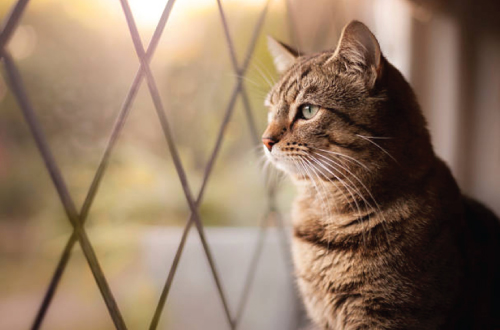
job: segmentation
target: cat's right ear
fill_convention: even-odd
[[[275,39],[268,35],[268,48],[273,58],[276,69],[281,74],[283,73],[294,64],[296,60],[300,55],[298,51],[287,45]]]
[[[357,71],[364,73],[370,87],[373,87],[373,85],[381,73],[382,65],[382,55],[378,41],[366,25],[358,21],[353,21],[344,28],[337,48],[335,53],[343,58],[348,62],[350,67]]]

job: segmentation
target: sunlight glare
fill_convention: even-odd
[[[167,1],[165,0],[129,0],[129,4],[131,8],[134,17],[138,25],[149,28],[154,28],[158,22],[165,6]]]
[[[128,0],[135,19],[138,25],[145,28],[153,29],[157,24],[166,5],[167,0]],[[217,4],[216,0],[178,0],[174,5],[174,9],[177,13],[182,12],[182,16],[186,18],[190,17],[204,11],[209,8],[212,7],[216,8]],[[223,6],[227,3],[233,3],[242,4],[248,7],[260,7],[264,4],[265,0],[225,0],[221,2]]]

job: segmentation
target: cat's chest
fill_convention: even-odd
[[[293,247],[293,253],[298,286],[303,297],[308,313],[317,323],[322,325],[327,329],[343,329],[343,324],[346,316],[353,307],[362,304],[363,297],[362,293],[365,289],[364,275],[361,267],[362,261],[357,259],[352,253],[330,253],[294,238]]]
[[[294,238],[293,243],[293,254],[297,275],[305,279],[316,287],[314,289],[330,292],[334,292],[335,286],[343,286],[353,282],[360,282],[366,274],[365,269],[373,265],[367,263],[362,257],[351,251],[331,251],[323,246],[315,246],[313,243],[302,240],[299,238]]]

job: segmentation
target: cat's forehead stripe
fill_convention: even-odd
[[[278,92],[279,96],[278,97],[290,103],[293,102],[299,93],[302,86],[302,82],[312,71],[311,67],[302,67],[298,70],[293,71],[286,77],[287,79],[283,81],[280,87]]]
[[[293,77],[294,76],[296,72],[292,69],[291,69],[283,76],[282,81],[279,87],[278,92],[280,94],[282,94],[284,89],[286,88],[284,87],[289,85],[287,84],[292,80],[294,80]]]
[[[300,61],[289,69],[289,71],[283,76],[281,85],[278,90],[278,93],[283,93],[283,91],[288,89],[291,82],[295,81],[299,81],[305,78],[312,70],[310,63],[316,56],[313,56]]]
[[[305,89],[303,94],[305,95],[312,94],[316,93],[318,91],[318,87],[315,85],[311,85],[309,86]]]
[[[312,70],[312,69],[313,68],[309,67],[305,69],[301,72],[300,76],[300,80],[304,79]]]
[[[290,84],[288,88],[283,94],[283,98],[288,101],[290,102],[294,100],[298,94],[299,90],[298,84],[300,84],[295,80]],[[288,95],[292,94],[291,95],[291,96]],[[293,91],[292,89],[293,87]],[[291,94],[290,92],[291,90]]]

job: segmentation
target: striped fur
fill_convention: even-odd
[[[262,138],[275,143],[264,150],[273,165],[289,174],[297,186],[298,194],[293,210],[293,253],[298,286],[310,317],[319,329],[500,329],[500,225],[497,217],[483,206],[463,196],[446,165],[434,154],[426,124],[411,88],[399,72],[382,56],[376,39],[362,23],[353,22],[346,27],[336,50],[301,57],[289,47],[275,41],[269,45],[283,75],[270,92],[267,101],[270,109],[269,124]],[[311,119],[305,119],[301,112],[304,104],[318,105],[320,109]]]

